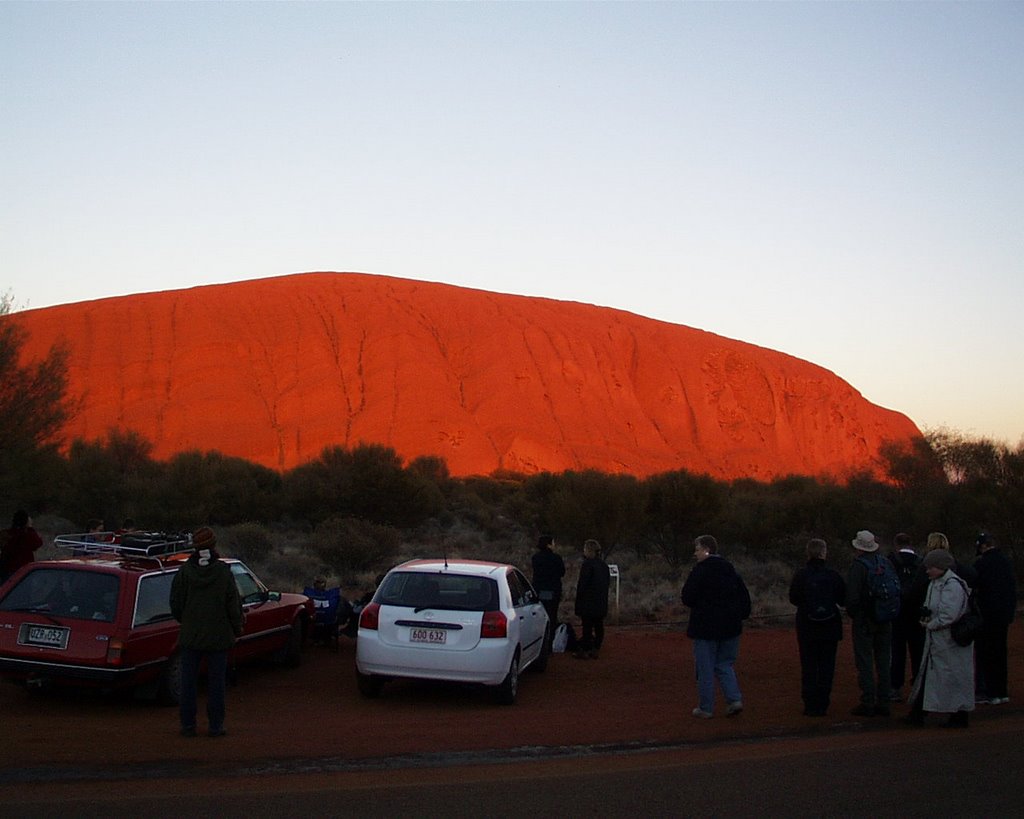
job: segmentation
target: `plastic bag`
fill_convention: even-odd
[[[556,628],[552,643],[552,651],[555,653],[564,653],[568,643],[568,624],[562,623]]]

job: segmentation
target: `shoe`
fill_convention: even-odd
[[[577,659],[588,659],[588,651],[578,650],[573,653],[573,657]]]
[[[951,728],[964,729],[968,728],[968,711],[957,711],[949,717],[948,721],[945,723],[945,727]]]
[[[989,700],[990,704],[994,705],[998,705],[1005,704],[1009,703],[1009,697],[996,697]]]
[[[743,705],[742,701],[735,701],[727,704],[726,716],[733,716],[737,715],[743,711]]]
[[[826,711],[818,709],[804,709],[803,715],[809,717],[826,717]]]
[[[210,729],[208,733],[208,737],[221,737],[226,736],[227,732],[223,727],[219,729]]]
[[[876,716],[876,711],[875,706],[865,703],[861,703],[850,711],[851,715],[858,716]]]
[[[180,735],[184,737],[193,737],[197,736],[197,731],[195,726],[185,726],[180,729]]]
[[[989,704],[999,704],[999,698],[991,698],[983,696],[976,696],[974,701],[976,705]]]
[[[902,718],[902,722],[907,725],[920,727],[924,725],[924,713],[922,712],[911,711],[911,712]]]
[[[713,712],[705,711],[698,707],[693,709],[692,716],[697,718],[704,719],[711,719],[713,716]]]
[[[588,658],[591,659],[595,659],[595,660],[599,658],[599,652],[596,650],[591,650],[588,654]]]
[[[891,716],[890,706],[876,706],[874,709],[874,715],[887,718]]]
[[[893,703],[903,703],[903,697],[901,691],[898,689],[896,689],[891,692],[889,697],[889,701]]]

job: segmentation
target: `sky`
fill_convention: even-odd
[[[905,413],[924,430],[944,428],[1017,446],[1024,433],[1024,3],[756,2],[177,3],[3,2],[0,6],[0,290],[20,309],[312,271],[356,271],[611,307],[785,352],[832,370],[875,403]]]

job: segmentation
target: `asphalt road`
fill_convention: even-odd
[[[142,776],[136,779],[39,781],[1,790],[4,817],[86,817],[119,815],[157,817],[313,816],[536,817],[590,816],[699,817],[765,816],[806,817],[850,817],[1021,816],[1020,772],[1024,770],[1024,744],[1020,740],[1024,715],[990,712],[966,731],[954,731],[937,725],[915,730],[898,725],[863,732],[748,740],[722,740],[686,747],[635,747],[627,752],[581,748],[538,753],[533,761],[513,761],[499,753],[478,753],[476,763],[448,764],[441,754],[430,764],[325,773],[309,760],[310,773],[259,774],[249,765],[215,776]]]

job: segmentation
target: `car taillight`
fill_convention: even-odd
[[[106,660],[108,664],[117,666],[121,665],[123,661],[124,645],[123,641],[119,639],[109,639]]]
[[[359,625],[360,629],[377,630],[379,625],[379,615],[380,605],[371,601],[364,607],[360,615]]]
[[[483,613],[480,635],[481,638],[505,638],[507,635],[507,626],[508,622],[506,616],[500,611],[488,611]]]

